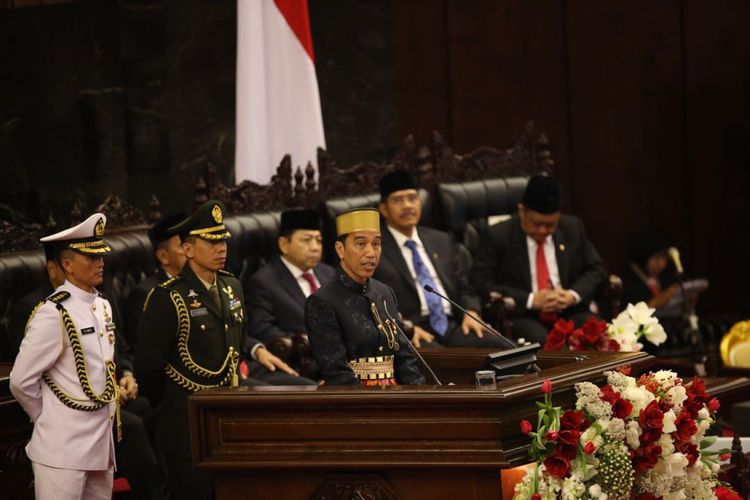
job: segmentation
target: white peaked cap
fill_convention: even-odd
[[[86,255],[100,255],[112,253],[111,247],[103,240],[107,217],[101,213],[95,213],[79,224],[75,226],[42,238],[40,240],[43,244],[68,249],[72,251]]]

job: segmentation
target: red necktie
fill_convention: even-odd
[[[305,272],[300,276],[307,281],[310,287],[311,294],[314,294],[318,289],[319,288],[312,273],[308,272]]]
[[[537,286],[539,291],[552,287],[544,251],[544,242],[542,242],[537,245],[536,256]],[[540,311],[539,316],[542,322],[549,325],[553,324],[557,319],[558,315],[553,312],[548,312]]]

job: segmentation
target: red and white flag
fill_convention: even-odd
[[[237,0],[238,21],[235,178],[237,183],[247,179],[263,184],[269,182],[283,156],[291,154],[293,166],[306,166],[308,161],[317,166],[317,147],[325,147],[323,123],[315,68],[307,0]]]

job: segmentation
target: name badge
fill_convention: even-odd
[[[192,317],[196,317],[203,316],[208,314],[208,312],[207,308],[203,307],[199,308],[198,308],[190,310],[190,316]]]
[[[85,335],[88,334],[95,333],[95,329],[92,325],[92,327],[89,327],[81,329],[81,334]]]

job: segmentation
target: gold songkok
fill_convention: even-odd
[[[337,237],[358,231],[373,231],[380,232],[380,216],[378,210],[373,208],[361,208],[349,210],[336,216],[336,223]]]

